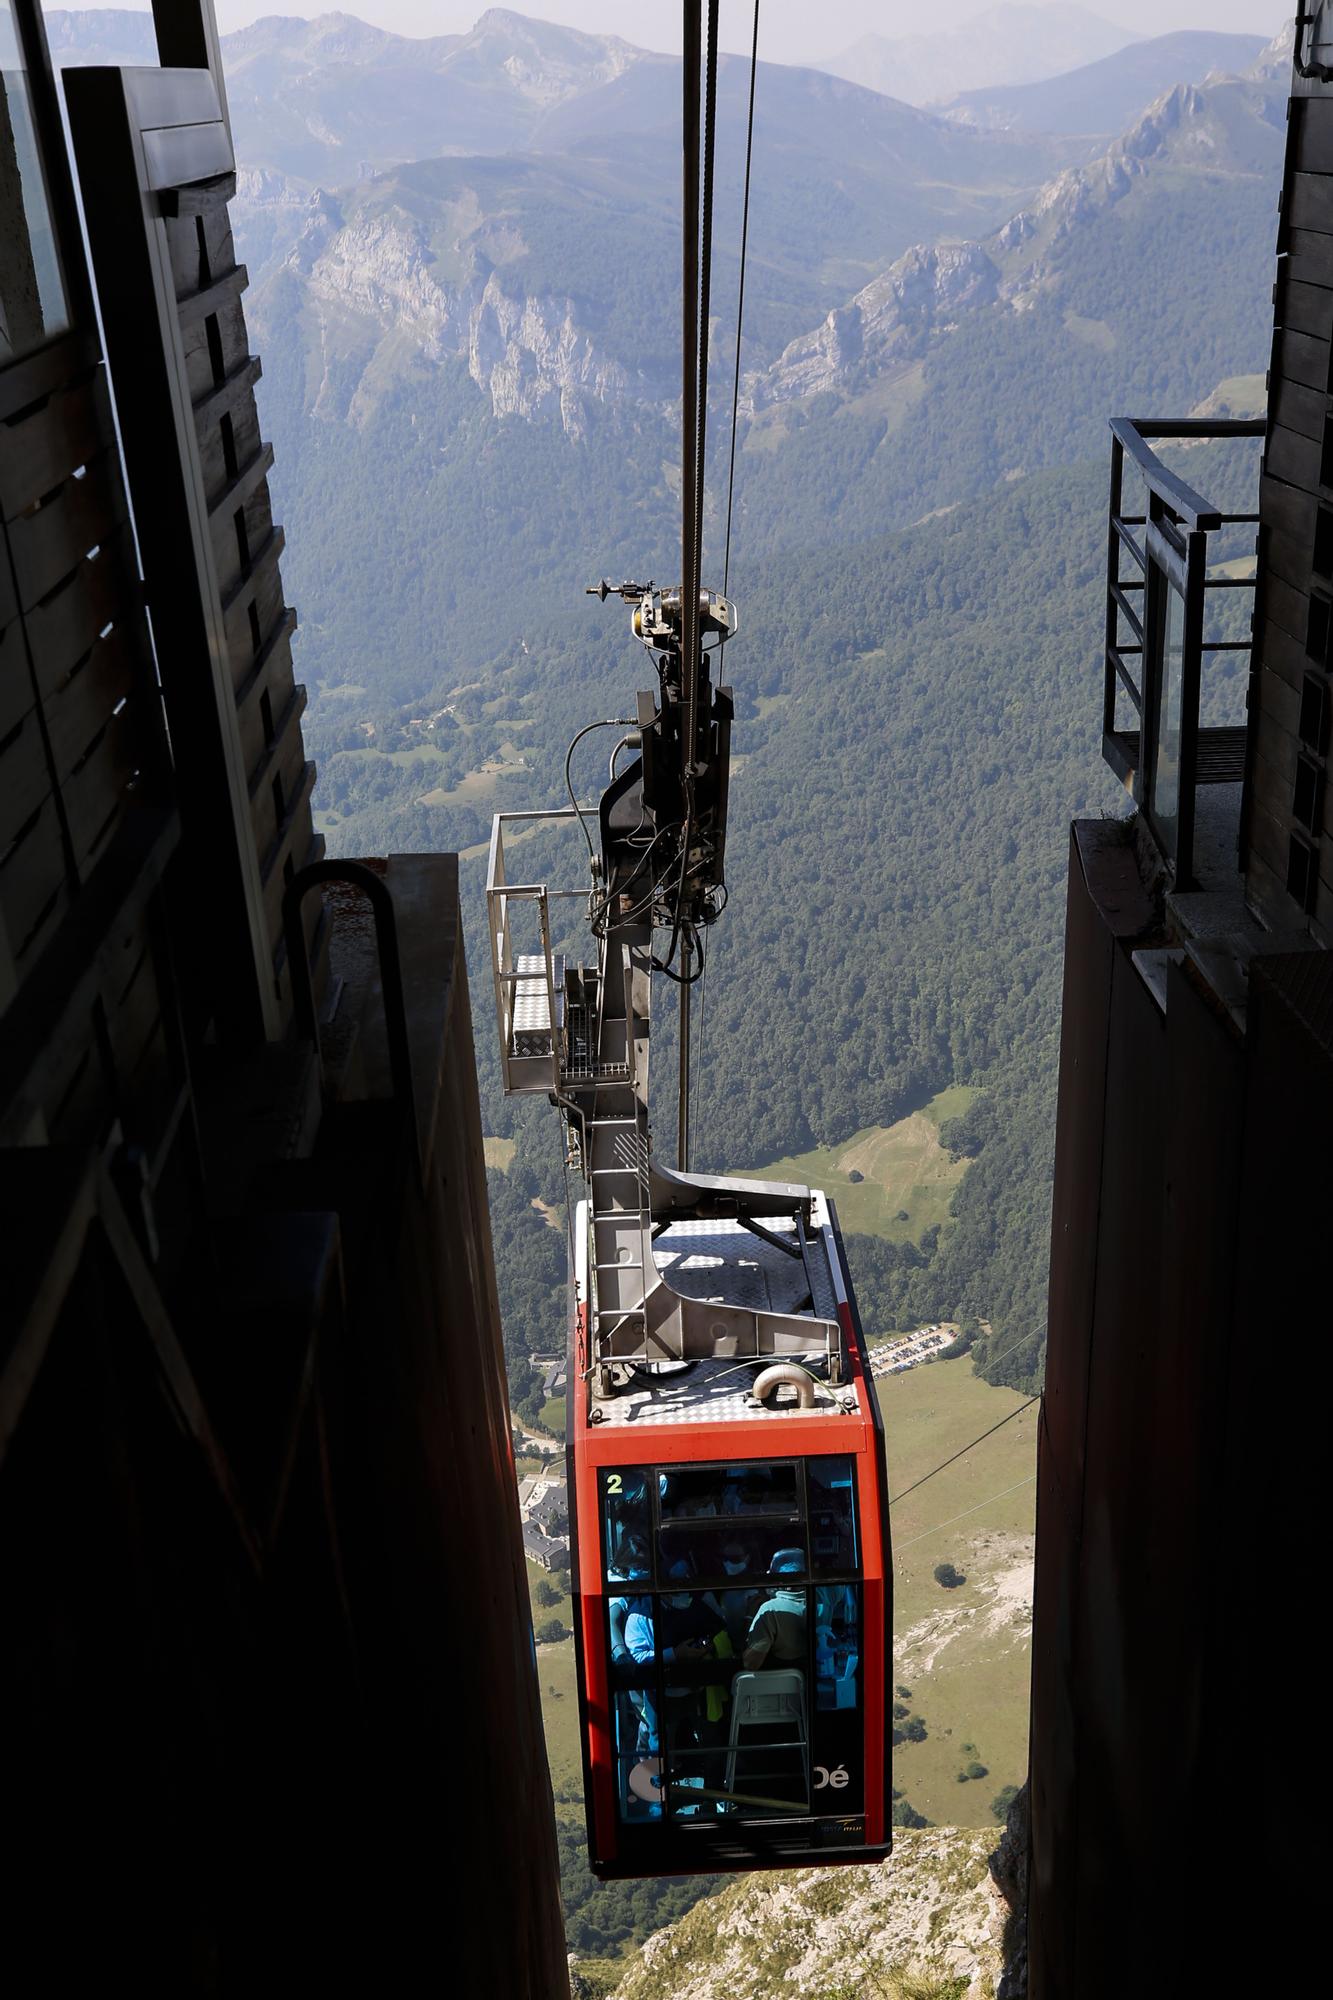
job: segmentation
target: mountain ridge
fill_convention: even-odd
[[[1096,161],[1065,169],[987,239],[950,245],[916,245],[814,329],[794,341],[766,371],[746,377],[746,409],[751,415],[782,402],[844,389],[877,358],[886,366],[902,366],[919,358],[932,333],[953,331],[956,314],[988,306],[1030,311],[1037,295],[1058,282],[1058,252],[1071,238],[1125,198],[1143,175],[1175,166],[1252,175],[1260,171],[1255,130],[1276,134],[1280,99],[1258,78],[1235,78],[1209,85],[1177,84],[1156,97]]]
[[[358,355],[367,387],[331,408],[368,414],[376,391],[410,355],[431,364],[459,360],[496,417],[556,414],[571,440],[583,436],[588,401],[666,416],[678,394],[670,339],[643,344],[641,324],[630,317],[617,334],[618,286],[590,257],[591,293],[569,260],[533,258],[532,194],[583,211],[585,232],[595,236],[600,212],[611,230],[617,208],[631,197],[628,177],[612,190],[599,184],[597,162],[555,155],[505,161],[419,162],[339,195],[321,194],[295,209],[302,226],[283,268],[303,290],[302,311],[338,321],[344,380]],[[986,236],[915,243],[814,323],[744,371],[742,413],[747,419],[828,393],[849,397],[920,362],[966,318],[982,312],[1020,314],[1060,289],[1062,262],[1075,238],[1102,223],[1145,179],[1206,175],[1263,176],[1276,158],[1279,95],[1261,79],[1236,78],[1164,91],[1095,161],[1064,169]],[[651,224],[654,199],[665,230],[668,195],[660,189],[639,191]]]
[[[892,38],[872,31],[818,66],[919,106],[936,105],[969,88],[1033,82],[1071,70],[1138,40],[1133,33],[1083,8],[1051,5],[999,4],[947,30]]]
[[[1186,29],[1137,41],[1100,59],[1053,77],[1005,87],[990,86],[959,94],[940,107],[942,115],[966,123],[1004,129],[1109,135],[1127,126],[1139,111],[1179,83],[1203,83],[1211,72],[1241,73],[1261,55],[1266,45],[1264,36]]]

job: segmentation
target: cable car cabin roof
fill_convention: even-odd
[[[709,1353],[677,1364],[614,1361],[610,1394],[572,1399],[570,1486],[574,1605],[590,1870],[602,1879],[865,1862],[889,1852],[891,1580],[882,1434],[835,1219],[822,1196],[814,1196],[803,1246],[786,1218],[670,1221],[653,1242],[654,1265],[673,1290],[694,1302],[785,1316],[785,1325],[754,1330],[781,1339],[781,1351]],[[761,1369],[797,1361],[813,1401],[762,1406],[751,1391]],[[589,1318],[580,1257],[571,1385],[581,1380],[578,1356]],[[738,1324],[718,1315],[717,1332],[731,1340]],[[825,1364],[830,1347],[841,1365],[832,1377]]]
[[[688,1220],[671,1223],[653,1243],[654,1263],[675,1292],[695,1300],[794,1315],[811,1319],[811,1355],[822,1357],[825,1343],[821,1323],[838,1322],[838,1297],[822,1230],[808,1238],[805,1259],[795,1258],[735,1220]],[[636,1368],[628,1386],[598,1405],[602,1424],[611,1427],[710,1423],[783,1424],[795,1417],[835,1416],[855,1404],[855,1391],[816,1380],[814,1406],[804,1411],[790,1404],[760,1405],[749,1391],[758,1369],[779,1357],[741,1358],[733,1355],[695,1360],[680,1372],[658,1374]],[[774,1235],[788,1229],[786,1217],[758,1218]]]
[[[727,1220],[683,1220],[670,1223],[653,1244],[655,1265],[676,1291],[691,1298],[831,1320],[838,1317],[838,1297],[822,1230],[808,1237],[805,1259],[796,1258],[739,1222]],[[787,1217],[755,1218],[774,1236],[790,1231]]]
[[[806,1410],[787,1403],[772,1407],[757,1403],[748,1386],[769,1357],[762,1362],[706,1359],[684,1364],[682,1372],[654,1378],[645,1372],[635,1372],[636,1386],[598,1404],[602,1431],[706,1423],[791,1426],[794,1422],[841,1416],[858,1407],[855,1391],[848,1386],[837,1388],[817,1380],[814,1405]]]

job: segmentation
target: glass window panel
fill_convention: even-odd
[[[733,1517],[775,1512],[790,1515],[799,1515],[797,1468],[792,1464],[761,1464],[664,1467],[658,1476],[661,1521]]]
[[[608,1606],[612,1746],[618,1809],[623,1819],[635,1821],[660,1817],[660,1707],[656,1628],[650,1596],[625,1594],[609,1598]]]
[[[727,1718],[727,1753],[722,1775],[724,1810],[748,1818],[810,1811],[810,1751],[809,1592],[803,1587],[783,1584],[762,1593],[751,1622],[739,1672],[732,1678]]]
[[[0,0],[0,365],[38,347],[69,323],[48,197],[43,176],[27,76],[10,0]]]
[[[603,1546],[607,1580],[612,1583],[646,1580],[651,1575],[651,1543],[649,1522],[648,1483],[650,1475],[642,1468],[605,1469],[600,1476],[603,1519]]]
[[[1183,647],[1185,610],[1183,598],[1160,571],[1157,578],[1156,642],[1158,657],[1158,688],[1150,806],[1153,823],[1169,854],[1175,853],[1178,826],[1183,693]]]
[[[863,1660],[860,1587],[853,1584],[826,1584],[814,1591],[815,1661],[815,1695],[812,1722],[811,1770],[813,1806],[816,1813],[858,1814],[864,1807]]]
[[[814,1571],[856,1572],[860,1568],[855,1499],[855,1462],[850,1456],[811,1459],[807,1465],[811,1560]]]
[[[859,1591],[852,1585],[822,1585],[815,1593],[815,1617],[816,1707],[821,1710],[857,1709],[861,1705],[860,1680]]]
[[[717,1816],[728,1737],[728,1718],[735,1665],[734,1649],[719,1606],[711,1592],[672,1593],[659,1598],[665,1687],[664,1708],[668,1799],[666,1809],[671,1817]]]
[[[788,1518],[719,1519],[666,1524],[659,1532],[659,1575],[663,1583],[677,1581],[683,1586],[708,1584],[718,1587],[738,1587],[743,1580],[757,1586],[777,1574],[803,1574],[806,1569],[805,1530],[798,1514]]]
[[[745,1593],[750,1600],[737,1618],[718,1591],[697,1589],[625,1595],[611,1600],[608,1613],[611,1730],[618,1812],[625,1822],[852,1814],[863,1809],[863,1693],[859,1585],[830,1582],[814,1587],[781,1583]]]

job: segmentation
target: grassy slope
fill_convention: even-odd
[[[865,1127],[842,1145],[818,1147],[753,1170],[757,1177],[805,1183],[824,1190],[834,1199],[844,1231],[918,1243],[926,1227],[948,1223],[954,1190],[962,1178],[968,1162],[954,1159],[939,1145],[939,1124],[964,1112],[977,1093],[967,1087],[953,1086],[935,1096],[925,1107],[887,1127]],[[854,1169],[865,1177],[857,1184],[847,1178]],[[907,1222],[897,1219],[906,1210]]]
[[[895,1682],[911,1687],[910,1709],[926,1721],[927,1741],[899,1745],[895,1752],[895,1785],[919,1811],[938,1824],[991,1825],[990,1801],[1004,1784],[1020,1783],[1026,1770],[1032,1550],[1037,1407],[1032,1408],[892,1507],[891,1519],[895,1564]],[[988,1385],[962,1359],[925,1366],[879,1383],[887,1437],[891,1494],[905,1490],[1024,1402],[1017,1392]],[[947,1560],[969,1579],[960,1589],[944,1590],[933,1580],[933,1568]],[[986,1779],[959,1784],[955,1773],[974,1757],[989,1769]]]
[[[548,1756],[554,1792],[581,1793],[582,1778],[573,1638],[538,1646],[536,1655]],[[554,1617],[568,1626],[572,1614],[567,1574],[548,1572],[525,1560],[534,1625]],[[554,1606],[541,1606],[534,1595],[539,1580],[550,1582],[561,1592],[561,1602]],[[567,1816],[581,1812],[580,1807],[558,1802],[557,1813]]]

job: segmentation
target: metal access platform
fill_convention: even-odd
[[[580,905],[593,906],[579,811],[573,807],[551,812],[504,813],[494,819],[486,887],[491,960],[504,1087],[508,1093],[548,1095],[564,1114],[571,1164],[590,1190],[576,1230],[576,1263],[588,1320],[593,1399],[597,1399],[600,1372],[629,1363],[715,1362],[724,1368],[758,1360],[800,1359],[814,1365],[833,1390],[846,1378],[845,1330],[832,1223],[821,1195],[801,1185],[681,1173],[655,1159],[649,1122],[648,1068],[652,970],[651,935],[614,930],[599,939],[596,965],[574,965],[557,946]],[[584,874],[581,888],[508,880],[506,845],[544,830],[569,838],[570,871]],[[584,826],[595,825],[596,808],[583,809]]]

